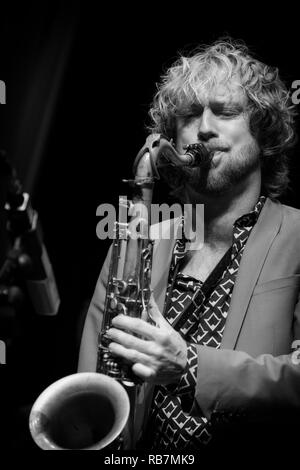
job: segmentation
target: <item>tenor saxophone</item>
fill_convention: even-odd
[[[160,134],[151,134],[137,155],[133,166],[134,180],[127,180],[133,191],[133,200],[129,203],[125,197],[120,198],[119,203],[121,215],[127,213],[131,217],[128,224],[126,217],[121,216],[115,223],[115,232],[112,247],[104,311],[99,339],[97,365],[97,371],[73,374],[63,378],[50,385],[36,400],[30,413],[29,424],[31,435],[38,446],[43,449],[52,450],[66,449],[99,450],[109,445],[113,449],[134,449],[135,443],[133,438],[135,402],[140,384],[132,373],[130,365],[112,355],[109,350],[109,340],[106,333],[112,325],[112,319],[120,313],[148,320],[153,243],[149,236],[151,205],[154,183],[160,176],[160,167],[161,163],[176,167],[205,165],[209,158],[208,150],[201,144],[187,145],[185,154],[179,154],[169,140]]]

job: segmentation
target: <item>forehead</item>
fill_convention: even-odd
[[[208,86],[206,86],[199,90],[198,97],[199,101],[204,105],[208,105],[214,102],[228,104],[232,104],[236,103],[244,107],[247,103],[247,97],[244,91],[238,78],[234,78],[224,81],[221,78]]]

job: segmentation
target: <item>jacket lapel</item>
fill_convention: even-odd
[[[238,340],[238,336],[244,320],[252,294],[272,243],[280,228],[282,221],[282,207],[280,203],[275,203],[267,199],[260,215],[249,237],[242,257],[234,287],[228,315],[221,345],[221,348],[234,349]]]
[[[155,240],[153,252],[153,258],[156,260],[152,267],[151,287],[153,291],[154,298],[160,311],[163,312],[164,308],[165,298],[168,281],[169,271],[174,247],[176,239],[180,236],[179,229],[181,221],[180,217],[175,219],[167,220],[161,224],[157,224],[151,227],[151,238]]]

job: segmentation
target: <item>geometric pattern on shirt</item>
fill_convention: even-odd
[[[196,344],[213,347],[217,349],[220,348],[233,289],[240,262],[247,240],[266,199],[262,196],[258,201],[253,211],[241,217],[233,225],[233,242],[230,262],[224,271],[219,282],[207,300],[203,297],[203,302],[198,302],[192,314],[181,327],[180,332],[188,343],[187,354],[188,368],[176,386],[156,386],[151,414],[153,444],[152,449],[168,450],[172,449],[176,450],[187,449],[196,450],[201,445],[207,444],[212,438],[210,422],[203,416],[191,416],[189,412],[192,406],[197,378],[197,351]],[[166,318],[172,324],[201,291],[202,282],[179,272],[176,277],[171,292],[172,278],[176,265],[185,257],[185,239],[180,239],[176,241],[173,253],[166,299],[170,296]]]

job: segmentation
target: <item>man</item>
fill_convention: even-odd
[[[164,74],[150,112],[153,122],[151,130],[165,135],[173,141],[180,154],[188,144],[203,143],[212,157],[209,167],[183,168],[173,188],[173,194],[183,203],[204,204],[204,243],[201,249],[186,251],[186,240],[159,241],[155,244],[152,278],[153,295],[150,312],[154,324],[122,315],[113,319],[109,332],[111,353],[131,363],[133,372],[144,381],[152,385],[152,393],[144,396],[145,415],[139,417],[143,423],[142,448],[169,451],[193,450],[225,438],[230,431],[238,435],[240,430],[248,429],[248,437],[258,440],[262,424],[267,425],[267,433],[277,423],[277,433],[287,434],[280,426],[289,422],[300,409],[300,368],[297,351],[292,352],[300,336],[300,306],[298,300],[300,277],[300,214],[298,210],[281,205],[276,199],[286,189],[288,182],[286,152],[293,143],[293,110],[289,103],[288,93],[276,70],[252,58],[245,47],[230,41],[220,41],[210,46],[202,48],[189,57],[182,57]],[[87,317],[81,345],[79,371],[96,370],[97,334],[101,325],[109,259],[101,273]]]

